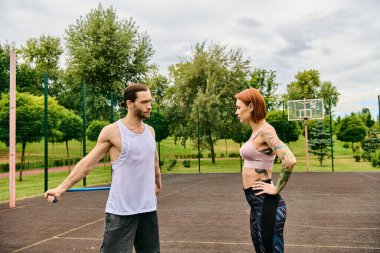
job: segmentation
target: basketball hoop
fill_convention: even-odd
[[[307,126],[308,120],[324,119],[324,112],[323,99],[305,99],[301,100],[292,100],[288,101],[288,121],[302,120],[304,121],[305,131],[306,153],[306,169],[309,173],[309,168],[308,145],[308,135]]]

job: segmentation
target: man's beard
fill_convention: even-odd
[[[135,114],[138,118],[142,120],[147,119],[151,116],[149,114],[149,116],[145,114],[144,113],[144,112],[138,109],[136,109],[135,112]]]

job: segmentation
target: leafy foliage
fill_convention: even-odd
[[[169,136],[170,133],[169,128],[169,122],[165,116],[161,114],[160,115],[158,111],[153,111],[149,119],[145,120],[145,124],[146,123],[154,128],[155,132],[156,141],[159,142],[165,139]]]
[[[70,25],[66,32],[66,46],[68,53],[67,72],[74,79],[69,84],[75,86],[81,86],[83,79],[87,86],[87,102],[88,106],[89,120],[96,119],[106,119],[109,112],[109,93],[122,94],[125,85],[129,82],[137,82],[142,80],[149,67],[148,62],[153,54],[153,49],[148,35],[140,33],[136,24],[132,19],[126,20],[118,20],[116,12],[112,7],[105,9],[99,4],[98,8],[94,9],[84,17],[79,18],[74,25]],[[72,93],[73,98],[77,98],[75,104],[80,105],[78,94],[79,87],[69,87],[68,92]]]
[[[364,151],[363,156],[366,159],[370,161],[371,161],[372,157],[373,157],[374,153],[380,150],[380,133],[375,131],[370,131],[369,136],[367,139],[362,142],[362,147]]]
[[[317,156],[321,166],[323,165],[323,161],[325,157],[329,156],[331,149],[330,132],[326,131],[326,127],[323,121],[317,121],[315,127],[310,130],[309,135],[309,141],[308,141],[311,152],[312,153]]]
[[[105,121],[97,120],[93,120],[89,126],[88,125],[87,132],[87,138],[91,141],[97,141],[99,135],[103,128],[109,124],[109,122]]]
[[[354,147],[353,143],[362,141],[366,136],[367,129],[363,122],[359,118],[358,116],[353,113],[349,116],[344,117],[341,121],[340,124],[337,134],[337,139],[346,142],[351,142],[352,144],[352,149],[354,152]]]
[[[367,108],[363,108],[361,112],[357,113],[358,116],[363,122],[366,126],[368,128],[372,128],[370,127],[374,126],[375,122],[372,117],[370,110]]]
[[[293,141],[297,141],[301,132],[301,131],[296,121],[288,121],[287,114],[283,114],[283,112],[278,110],[275,111],[270,111],[267,116],[267,120],[275,129],[278,136],[283,142],[288,143]]]
[[[332,106],[336,106],[340,94],[335,86],[329,81],[321,82],[320,77],[319,71],[311,69],[313,70],[307,70],[297,73],[295,77],[296,81],[291,82],[287,87],[287,94],[286,99],[291,100],[313,99],[320,98],[324,99],[324,109],[327,114],[330,110],[330,101]]]
[[[172,122],[171,129],[176,138],[181,138],[183,145],[188,137],[196,141],[198,133],[198,117],[200,128],[199,133],[201,137],[201,146],[210,150],[212,155],[213,162],[215,162],[215,157],[214,146],[215,142],[229,130],[232,124],[236,124],[234,95],[244,87],[245,79],[249,69],[249,60],[244,60],[241,50],[233,50],[227,51],[227,47],[215,44],[212,44],[207,48],[205,43],[195,45],[192,57],[174,65],[169,68],[170,74],[173,78],[173,86],[170,93],[171,99],[168,108],[168,119]]]
[[[279,84],[276,81],[276,72],[271,70],[260,69],[256,68],[250,74],[249,80],[248,82],[249,86],[258,89],[263,96],[266,104],[267,110],[270,111],[275,108],[278,104],[278,97],[275,93]]]

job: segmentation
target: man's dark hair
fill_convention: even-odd
[[[127,103],[127,99],[128,100],[132,102],[136,102],[135,101],[137,97],[137,92],[146,91],[150,90],[149,89],[146,85],[139,83],[133,83],[128,85],[124,92],[124,100],[121,104],[121,106],[126,107]]]

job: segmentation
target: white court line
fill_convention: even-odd
[[[379,250],[380,248],[380,247],[361,247],[351,246],[331,245],[305,245],[299,244],[301,245],[295,244],[285,244],[285,247],[297,247],[318,248],[334,248],[343,249],[341,248],[348,249],[358,249],[375,250]],[[174,241],[169,240],[169,241],[162,240],[159,242],[164,243],[169,243],[190,244],[203,244],[224,245],[252,245],[252,243],[248,243],[242,242],[241,243],[237,242],[222,242],[202,241],[182,241],[172,240]]]
[[[380,228],[373,227],[365,228],[346,227],[330,227],[306,225],[294,224],[290,223],[286,223],[286,226],[293,226],[304,227],[316,229],[324,229],[341,230],[380,230]]]
[[[14,210],[16,209],[20,209],[34,205],[35,204],[27,204],[29,205],[17,206],[19,207],[15,206],[17,207],[1,210],[0,213],[1,213]]]
[[[354,249],[371,250],[379,250],[380,248],[380,247],[363,247],[338,245],[305,245],[289,244],[285,244],[285,247],[299,247],[316,248],[330,248],[347,249]]]
[[[380,179],[369,175],[362,173],[364,172],[359,172],[360,174],[365,176],[369,178],[374,180],[379,181]]]
[[[162,240],[159,242],[164,243],[168,243],[189,244],[199,244],[220,245],[247,245],[251,246],[253,244],[249,242],[223,242],[201,241],[191,241],[169,240]],[[352,246],[330,245],[317,245],[295,244],[285,244],[285,247],[296,247],[317,248],[331,248],[348,249],[352,249],[373,250],[379,250],[380,248],[378,247],[360,247]],[[57,237],[54,239],[73,240],[87,240],[100,241],[103,239],[95,238],[83,238],[63,237]]]
[[[71,240],[88,240],[97,241],[101,241],[104,239],[102,238],[84,238],[68,237],[57,237],[56,239]]]
[[[171,192],[161,196],[160,194],[158,197],[158,199],[162,199],[162,198],[176,194],[176,193],[184,191],[184,190],[192,187],[203,183],[207,181],[212,178],[215,178],[224,176],[226,175],[217,175],[219,176],[215,176],[205,179],[206,180],[201,180],[200,182],[188,185],[189,186],[181,187],[180,189],[173,192]]]
[[[97,220],[83,225],[73,229],[67,231],[51,237],[40,241],[24,247],[14,251],[11,253],[19,252],[32,247],[40,244],[53,239],[57,239],[61,236],[74,231],[85,227],[93,224],[100,221],[104,220],[104,218],[102,218]]]

